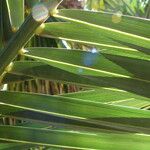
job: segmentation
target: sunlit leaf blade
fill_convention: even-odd
[[[148,101],[144,101],[140,99],[131,99],[133,100],[125,101],[111,102],[109,103],[118,104],[116,105],[130,106],[143,109],[147,109],[148,106],[150,106],[150,102]]]
[[[94,90],[83,91],[79,92],[66,94],[61,95],[61,96],[66,97],[76,98],[80,99],[93,101],[96,102],[102,102],[112,104],[114,104],[126,106],[140,108],[147,109],[150,104],[149,99],[147,98],[138,96],[134,94],[123,91],[119,91],[115,89],[106,89],[100,88],[102,89]],[[141,119],[141,121],[133,118],[132,122],[129,118],[121,118],[117,119],[113,118],[111,119],[110,117],[109,121],[116,122],[118,122],[122,124],[131,124],[136,125],[140,122],[142,122],[145,120]],[[147,127],[149,127],[150,122],[150,119],[146,120],[148,121],[145,125],[147,124]],[[103,119],[103,120],[108,121],[107,119]]]
[[[94,13],[96,12],[91,13],[90,11],[80,11],[80,9],[78,13],[78,10],[69,10],[69,12],[68,13],[65,9],[64,11],[63,13],[63,9],[61,14],[55,15],[56,17],[65,19],[71,21],[76,22],[87,25],[87,27],[88,29],[88,26],[95,27],[101,29],[98,33],[100,33],[103,38],[107,37],[110,44],[111,44],[111,40],[109,39],[112,39],[113,45],[117,45],[114,43],[117,42],[121,44],[126,43],[127,45],[132,44],[130,45],[135,45],[147,48],[150,48],[150,44],[147,43],[150,42],[150,40],[149,38],[145,38],[145,36],[142,37],[142,34],[140,34],[137,36],[136,37],[137,32],[140,32],[144,33],[143,30],[144,29],[145,30],[148,25],[150,21],[145,19],[142,20],[142,18],[135,18],[124,16],[123,17],[123,18],[125,21],[120,20],[122,19],[121,16],[117,15],[118,14],[99,13]],[[135,27],[135,24],[138,24],[138,31],[137,30]],[[117,26],[113,25],[118,23],[119,25]],[[102,43],[106,44],[105,43],[102,38]],[[141,27],[141,22],[143,23]],[[135,43],[138,41],[140,43]],[[114,19],[115,16],[115,21]],[[120,28],[121,25],[121,30]],[[118,21],[119,19],[119,23]],[[134,24],[133,22],[134,20]],[[140,23],[140,27],[139,25]]]
[[[144,48],[141,46],[137,46],[136,43],[135,44],[127,43],[130,42],[129,41],[128,37],[127,40],[128,42],[123,42],[117,41],[117,39],[115,36],[115,40],[112,40],[112,37],[106,38],[104,33],[104,36],[102,36],[100,31],[96,27],[96,30],[94,27],[90,27],[86,25],[78,23],[62,22],[58,22],[54,23],[46,23],[44,28],[42,32],[38,33],[41,36],[59,38],[57,39],[62,39],[81,43],[93,45],[97,47],[102,51],[106,51],[110,49],[117,53],[116,51],[123,51],[124,53],[129,51],[129,53],[134,53],[135,55],[140,54],[134,49],[136,49],[147,54],[148,53],[149,55],[149,48]],[[149,41],[144,42],[148,45]],[[141,54],[139,55],[141,55],[145,57],[145,55]],[[111,33],[110,37],[112,34],[116,35],[113,33]],[[105,31],[108,33],[109,33],[107,30]],[[147,55],[148,59],[150,58]],[[121,39],[121,38],[122,37],[118,38]],[[134,41],[136,42],[137,40]],[[131,48],[128,47],[130,46]],[[55,29],[55,33],[54,31]],[[137,57],[136,55],[135,57]],[[91,36],[88,36],[89,35]]]
[[[12,29],[13,30],[15,31],[20,27],[24,20],[24,0],[14,0],[16,1],[12,0],[6,0],[9,13],[9,17]]]
[[[120,18],[118,13],[118,17],[116,12],[116,14],[113,14],[105,12],[95,12],[79,10],[72,10],[62,9],[61,11],[60,9],[58,15],[73,19],[80,20],[85,22],[89,22],[89,23],[103,26],[114,29],[125,32],[134,34],[145,37],[150,38],[149,31],[150,33],[149,24],[150,20],[143,19],[141,18],[128,16],[120,15]],[[113,22],[113,18],[111,17],[114,15],[116,15],[116,19],[118,19],[119,22],[117,23]],[[119,21],[119,19],[120,19],[122,20]]]
[[[101,88],[97,90],[91,90],[74,93],[71,93],[63,95],[61,96],[68,97],[83,99],[93,101],[98,101],[106,103],[112,103],[121,105],[126,106],[130,106],[140,108],[144,108],[144,107],[149,105],[149,99],[145,97],[139,96],[138,95],[123,91],[120,91],[116,90],[116,91],[112,89],[105,89]],[[12,74],[7,74],[3,80],[3,83],[24,82],[22,81],[28,80],[32,80],[33,78],[27,76]]]
[[[44,62],[54,66],[65,70],[71,72],[83,75],[93,75],[105,77],[105,76],[112,77],[116,76],[117,77],[131,77],[136,80],[145,79],[147,79],[148,81],[142,81],[144,82],[148,82],[147,85],[149,85],[149,78],[150,74],[149,69],[149,63],[150,62],[131,58],[133,59],[131,59],[126,57],[122,57],[110,55],[105,54],[104,58],[101,53],[96,53],[71,50],[59,49],[39,48],[28,48],[29,52],[25,55],[27,56]],[[123,67],[122,70],[119,68],[121,67],[114,64],[110,61],[108,60],[111,60],[115,62]],[[129,74],[133,72],[133,75]],[[125,69],[128,71],[130,72],[126,72]],[[140,77],[139,78],[139,79],[136,78]],[[110,59],[105,59],[108,58]],[[128,89],[123,89],[126,90]]]
[[[24,120],[36,122],[35,121],[46,123],[47,125],[51,124],[52,125],[55,127],[60,127],[69,129],[74,130],[86,131],[99,132],[116,132],[120,131],[123,132],[138,133],[142,133],[149,134],[150,133],[149,126],[148,127],[150,120],[147,118],[121,118],[102,118],[98,120],[88,119],[75,118],[67,117],[64,115],[61,116],[57,114],[52,114],[45,112],[46,113],[39,111],[41,110],[29,110],[29,108],[24,108],[19,106],[15,106],[2,103],[0,103],[0,108],[1,106],[0,113],[4,116],[14,117],[16,118]]]
[[[147,54],[150,54],[150,53],[149,49],[145,49],[141,47],[134,46],[132,47],[137,49],[139,50],[124,49],[112,47],[107,47],[107,48],[103,46],[98,46],[97,49],[99,51],[103,54],[109,54],[119,56],[126,57],[130,59],[133,59],[131,58],[146,61],[150,61],[150,56]]]
[[[79,99],[88,100],[95,102],[98,102],[114,104],[126,106],[128,106],[140,108],[145,106],[149,104],[150,104],[149,99],[141,96],[139,96],[135,94],[123,91],[120,91],[115,89],[111,89],[99,88],[101,89],[93,90],[95,89],[91,90],[83,91],[72,93],[63,94],[60,96],[67,97],[75,98]]]
[[[132,125],[132,126],[128,124],[128,125],[119,125],[115,123],[115,124],[103,122],[98,122],[100,123],[90,121],[88,120],[76,119],[72,118],[68,118],[64,116],[53,115],[36,111],[30,110],[25,109],[27,108],[22,108],[14,106],[9,106],[6,104],[0,104],[1,109],[0,112],[3,116],[13,117],[27,121],[38,122],[45,123],[43,124],[50,125],[56,127],[67,128],[73,130],[93,131],[110,132],[118,131],[131,132],[149,133],[149,128],[148,130],[147,126],[142,126],[145,124],[137,124],[136,126]],[[146,125],[147,119],[143,121]]]
[[[126,107],[117,106],[108,104],[104,104],[99,102],[98,103],[90,101],[86,101],[79,99],[75,98],[77,99],[68,98],[57,96],[51,96],[32,94],[23,93],[15,92],[0,92],[0,96],[1,102],[8,104],[13,105],[19,106],[31,109],[38,109],[45,112],[52,112],[51,114],[56,113],[60,114],[64,114],[70,116],[85,118],[91,118],[96,119],[94,118],[121,117],[142,117],[146,118],[150,116],[150,112],[145,110],[134,109]]]
[[[41,62],[29,61],[21,61],[19,62],[14,62],[14,65],[10,73],[16,75],[20,75],[24,76],[25,75],[34,78],[44,79],[49,80],[53,80],[59,82],[75,84],[86,86],[88,85],[89,86],[94,82],[86,79],[88,78],[83,77],[83,76],[71,73],[58,68],[56,68]],[[5,81],[6,80],[7,82],[7,79],[3,80]],[[60,75],[61,73],[61,77]]]
[[[133,40],[131,41],[135,40],[131,43],[127,43],[129,42],[128,36],[125,40],[123,39],[121,38],[125,36],[123,34],[120,38],[120,36],[116,35],[116,33],[111,33],[107,30],[103,33],[101,33],[101,29],[94,27],[89,26],[84,24],[73,22],[58,22],[54,23],[46,23],[44,28],[42,32],[38,34],[42,35],[40,36],[51,37],[55,37],[60,39],[64,39],[69,41],[73,41],[98,46],[103,50],[104,48],[107,49],[110,47],[113,48],[118,48],[128,50],[134,50],[130,48],[127,48],[127,46],[123,46],[126,44],[121,44],[121,42],[125,42],[127,44],[125,45],[131,44],[136,45],[137,41],[140,43],[138,46],[149,48],[149,40],[143,40],[146,42],[141,41],[141,38],[140,41],[142,42],[139,42],[136,38],[136,40],[132,37]],[[109,34],[111,34],[106,36],[105,32]],[[116,36],[114,38],[113,40],[112,37],[113,39],[112,35]],[[121,40],[122,39],[122,41],[118,41],[116,40]],[[88,36],[89,35],[91,36]]]
[[[95,75],[100,76],[98,75],[106,76],[108,75],[113,76],[124,77],[124,76],[128,77],[137,78],[145,80],[150,80],[150,73],[149,68],[150,62],[148,61],[141,60],[132,58],[117,56],[109,54],[104,54],[100,52],[88,52],[77,50],[55,49],[57,48],[42,48],[36,47],[38,48],[28,48],[26,49],[27,53],[24,55],[41,61],[42,61],[56,67],[79,74],[80,70],[82,70],[81,73],[83,75]]]
[[[79,73],[80,74],[76,74],[65,71],[61,69],[50,66],[40,62],[36,62],[32,61],[33,62],[27,61],[29,62],[18,62],[14,63],[14,65],[11,71],[11,73],[20,75],[24,75],[36,78],[45,79],[49,80],[60,81],[64,83],[71,83],[85,86],[98,87],[111,87],[121,89],[127,91],[128,91],[141,95],[148,97],[150,97],[150,95],[149,91],[150,85],[149,83],[134,79],[130,78],[119,77],[99,76],[86,76]],[[61,77],[60,75],[61,73]]]
[[[31,57],[44,62],[55,66],[56,68],[57,66],[60,67],[62,69],[72,72],[79,74],[79,71],[77,70],[83,69],[83,73],[80,74],[87,75],[95,75],[97,76],[101,74],[105,76],[105,71],[107,77],[107,73],[108,71],[108,75],[113,76],[113,72],[114,74],[123,75],[128,75],[126,76],[132,75],[125,70],[114,64],[99,53],[86,52],[78,50],[73,50],[59,49],[41,48],[27,48],[27,52],[28,51],[25,55],[26,56]],[[69,69],[65,69],[65,65],[68,68],[70,67],[70,69]],[[62,63],[62,67],[61,65]],[[112,71],[112,75],[111,73]]]
[[[148,109],[150,105],[149,99],[144,97],[141,97],[137,95],[123,91],[119,91],[115,89],[100,89],[98,90],[92,90],[88,92],[88,91],[74,93],[66,94],[65,94],[61,96],[76,98],[93,101],[100,102],[98,101],[102,101],[107,104],[121,105],[124,106],[132,107],[144,109]],[[136,119],[137,118],[132,119],[132,121],[128,118],[120,118],[118,119],[114,118],[110,118],[109,121],[112,122],[117,122],[123,124],[131,124],[135,126],[139,126],[139,122],[144,122],[147,120],[143,120],[142,117],[140,120]],[[147,119],[148,122],[145,125],[147,124],[147,126],[149,129],[150,119]],[[103,119],[101,120],[108,121],[107,119]]]
[[[116,134],[110,133],[112,134],[102,133],[97,134],[87,133],[83,133],[64,131],[54,130],[38,129],[21,127],[3,126],[1,126],[0,131],[0,139],[2,139],[8,141],[13,141],[33,144],[40,145],[52,146],[64,148],[83,149],[87,149],[85,150],[92,149],[100,149],[107,150],[111,148],[113,150],[120,150],[120,149],[124,150],[128,150],[129,145],[131,149],[137,150],[141,150],[141,148],[145,150],[148,150],[149,148],[150,139],[149,136],[145,135],[124,134]],[[7,130],[8,134],[6,135],[5,133]],[[35,136],[30,136],[33,135]]]
[[[126,50],[134,50],[130,48],[127,47],[132,47],[135,49],[134,47],[138,46],[143,48],[148,49],[150,48],[150,43],[149,45],[150,39],[148,38],[138,36],[134,34],[123,32],[119,30],[113,29],[112,28],[94,24],[89,22],[85,22],[81,20],[78,20],[70,18],[64,17],[58,15],[54,15],[57,17],[64,18],[67,20],[69,20],[69,22],[49,23],[45,24],[45,27],[38,33],[37,31],[37,34],[39,34],[43,36],[47,36],[54,37],[67,40],[79,42],[96,45],[97,46],[102,46],[103,50],[105,46],[105,48],[120,48]],[[147,25],[148,21],[146,20],[144,20],[146,23]],[[137,21],[138,23],[138,18]],[[54,31],[55,29],[55,33]]]
[[[100,125],[113,128],[133,131],[137,131],[149,133],[148,129],[144,128],[143,129],[143,124],[139,123],[135,124],[134,122],[138,121],[138,119],[147,119],[144,121],[148,121],[149,115],[149,111],[131,108],[112,105],[100,103],[101,102],[95,102],[77,99],[67,98],[62,97],[58,96],[48,96],[32,94],[12,92],[0,92],[0,98],[2,103],[3,103],[1,107],[1,114],[5,115],[9,115],[5,107],[2,110],[2,106],[12,106],[20,109],[24,109],[30,111],[34,111],[39,113],[43,113],[56,116],[57,117],[63,117],[66,123],[68,122],[65,118],[79,120],[78,122],[73,122],[76,124],[80,123],[83,126],[80,122],[84,122],[91,123],[97,125],[95,126]],[[10,115],[15,115],[16,110],[11,111],[11,109],[9,109],[10,111]],[[126,122],[125,124],[121,124],[120,120]],[[88,123],[87,126],[89,125]],[[133,125],[135,126],[130,126]]]

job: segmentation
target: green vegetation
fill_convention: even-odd
[[[0,93],[0,150],[32,150],[36,149],[43,150],[54,150],[70,149],[93,150],[149,150],[150,146],[150,68],[150,20],[148,19],[150,15],[150,5],[149,1],[139,0],[132,1],[128,0],[87,0],[84,4],[77,7],[86,9],[65,9],[66,5],[62,0],[0,0],[0,84],[1,88]],[[50,93],[56,95],[48,95]],[[70,4],[72,2],[66,1]]]

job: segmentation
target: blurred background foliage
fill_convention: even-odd
[[[150,6],[148,5],[150,5],[148,0],[87,0],[85,6],[86,9],[89,9],[95,11],[104,11],[116,13],[119,12],[125,15],[129,15],[133,16],[142,17],[148,18],[149,16],[149,12]]]

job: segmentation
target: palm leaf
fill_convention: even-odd
[[[17,127],[5,126],[1,126],[0,130],[1,134],[0,135],[0,139],[11,141],[19,142],[23,143],[41,145],[50,146],[66,148],[81,149],[104,149],[104,150],[109,148],[117,150],[121,149],[124,150],[128,150],[128,146],[133,149],[138,150],[142,148],[146,150],[150,149],[149,148],[149,143],[150,141],[148,136],[144,135],[121,134],[116,134],[110,133],[112,134],[103,133],[97,134],[83,133],[64,131],[55,130],[37,129],[33,128]],[[5,134],[6,130],[8,133],[8,135]]]
[[[150,122],[150,113],[147,109],[149,108],[149,99],[150,77],[149,64],[150,60],[149,53],[150,46],[149,25],[149,20],[136,17],[123,16],[104,12],[97,12],[78,10],[60,10],[56,13],[56,8],[61,0],[53,1],[55,0],[43,1],[34,0],[32,1],[25,0],[18,1],[6,0],[0,3],[0,28],[0,49],[0,77],[2,84],[38,79],[50,80],[63,83],[79,85],[87,89],[76,93],[53,96],[23,92],[0,91],[0,109],[1,119],[7,117],[24,120],[23,121],[31,122],[30,126],[23,123],[13,126],[0,125],[0,149],[23,149],[42,146],[59,149],[79,149],[126,150],[130,149],[139,150],[143,149],[148,150],[150,145],[150,140],[149,136],[150,132],[149,126]],[[78,50],[74,48],[70,49],[44,47],[52,44],[44,37],[52,37],[58,39],[89,45],[89,51]],[[24,19],[24,8],[25,4],[28,9],[32,9],[31,14]],[[38,6],[42,6],[45,10],[37,13],[33,10]],[[27,60],[19,61],[14,60],[18,54]],[[43,15],[44,12],[44,19],[39,19],[37,15]],[[44,24],[49,12],[50,18]],[[30,39],[35,33],[37,38]],[[57,46],[62,47],[62,43],[60,44],[58,40]],[[18,11],[14,11],[16,6]],[[15,33],[11,31],[19,30]]]

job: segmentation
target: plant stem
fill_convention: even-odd
[[[8,43],[8,45],[1,51],[0,56],[0,76],[4,71],[5,69],[15,57],[18,53],[21,48],[22,50],[22,48],[34,34],[34,32],[39,25],[40,27],[40,25],[42,22],[37,21],[33,19],[32,15],[29,15],[23,24],[13,37],[12,37]],[[43,21],[45,21],[44,19]]]
[[[4,49],[3,48],[1,52],[0,50],[0,76],[5,72],[5,68],[11,63],[18,53],[23,47],[30,39],[34,34],[35,30],[49,17],[49,13],[53,13],[54,9],[55,11],[58,5],[59,5],[62,0],[51,0],[50,3],[39,3],[39,6],[38,4],[33,7],[33,10],[31,14],[27,17],[25,21],[20,28],[14,35],[10,40]]]

